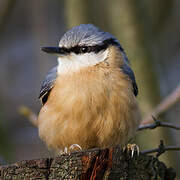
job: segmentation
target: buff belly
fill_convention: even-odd
[[[63,149],[73,144],[78,144],[84,149],[96,147],[101,148],[127,144],[127,142],[135,133],[140,121],[140,115],[135,96],[134,96],[130,80],[118,69],[114,69],[99,67],[101,68],[92,67],[94,68],[88,68],[69,75],[62,75],[58,77],[46,103],[42,108],[39,114],[38,120],[39,132],[40,137],[44,140],[49,147],[58,150]]]

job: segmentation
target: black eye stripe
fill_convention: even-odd
[[[76,54],[90,53],[91,52],[97,53],[101,51],[106,49],[109,45],[114,45],[118,46],[121,50],[123,50],[120,45],[116,40],[112,39],[107,39],[109,40],[105,40],[102,44],[103,45],[87,46],[76,46],[69,48],[62,47],[60,51],[65,54],[68,54],[72,52]]]

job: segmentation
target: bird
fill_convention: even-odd
[[[38,116],[38,129],[40,138],[46,143],[48,148],[55,150],[57,152],[69,152],[72,148],[83,150],[94,148],[109,148],[115,146],[119,146],[126,147],[130,139],[134,137],[141,120],[140,111],[136,97],[138,93],[138,89],[134,73],[130,66],[130,63],[124,50],[117,39],[111,34],[100,29],[92,24],[81,24],[70,29],[61,37],[58,47],[41,47],[42,51],[56,55],[58,63],[55,67],[50,70],[42,84],[39,97],[42,103],[42,107]]]

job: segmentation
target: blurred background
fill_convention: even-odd
[[[57,64],[56,57],[46,54],[40,51],[40,47],[45,46],[57,46],[60,38],[66,30],[76,25],[84,23],[92,23],[104,30],[110,32],[118,38],[122,46],[125,50],[135,73],[139,89],[138,99],[143,117],[148,114],[167,96],[179,85],[180,81],[180,0],[115,0],[111,1],[105,0],[55,0],[51,1],[45,0],[33,0],[29,1],[19,0],[0,0],[0,101],[0,162],[4,160],[8,163],[12,163],[20,160],[37,158],[50,156],[51,154],[39,138],[37,130],[26,118],[20,115],[18,109],[23,105],[29,107],[33,112],[38,113],[41,106],[38,97],[41,84],[46,74],[51,68]],[[158,146],[161,138],[166,145],[180,145],[180,131],[164,128],[157,128],[154,130],[145,130],[137,133],[136,143],[138,144],[141,150],[154,148]],[[166,122],[179,123],[180,111],[180,101],[162,115],[159,119]],[[175,167],[177,172],[180,162],[180,153],[174,151],[172,152],[167,152],[159,158],[169,166]]]

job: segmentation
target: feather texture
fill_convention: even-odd
[[[45,79],[42,84],[40,92],[39,99],[41,99],[42,104],[44,105],[46,102],[48,98],[50,92],[54,85],[54,82],[57,76],[57,67],[55,67],[51,69],[48,73]]]
[[[123,56],[117,47],[112,46],[108,48],[109,52],[107,59],[104,61],[91,67],[85,67],[75,72],[70,72],[57,77],[53,88],[50,93],[47,103],[42,108],[39,114],[38,121],[40,137],[46,142],[48,146],[58,150],[73,144],[79,144],[83,149],[87,149],[95,147],[99,147],[101,148],[119,145],[124,145],[135,133],[141,119],[136,99],[133,92],[133,88],[131,80],[127,74],[125,74],[121,68],[124,64]]]

